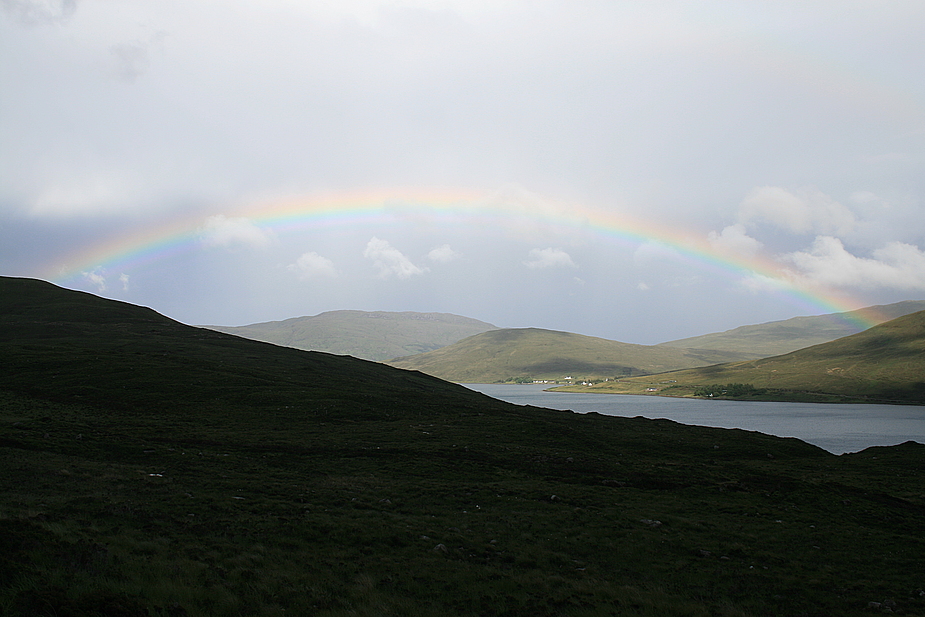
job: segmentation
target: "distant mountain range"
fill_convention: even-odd
[[[441,349],[413,356],[391,360],[388,364],[400,368],[416,370],[454,382],[489,383],[504,381],[522,381],[549,380],[561,382],[567,378],[579,380],[613,378],[654,373],[760,357],[756,354],[707,350],[696,350],[632,344],[571,333],[532,328],[494,330],[475,335]]]
[[[474,319],[446,313],[394,312],[368,312],[356,310],[338,310],[315,315],[235,327],[227,326],[203,326],[210,329],[251,339],[304,350],[322,351],[342,355],[349,355],[363,359],[380,361],[392,358],[422,353],[449,345],[469,336],[494,329],[494,325]]]
[[[859,333],[861,320],[877,323],[925,309],[925,301],[907,301],[888,305],[874,306],[849,313],[802,317],[736,328],[731,330],[652,345],[637,345],[571,333],[532,328],[502,329],[482,321],[447,313],[332,311],[313,316],[234,327],[206,326],[212,330],[299,349],[322,351],[388,363],[399,368],[418,370],[450,381],[479,383],[544,380],[556,381],[614,379],[774,356]]]
[[[667,342],[660,345],[672,347],[721,350],[725,351],[754,353],[763,356],[780,355],[854,334],[865,330],[857,324],[864,321],[876,324],[882,323],[901,316],[925,310],[925,301],[905,301],[888,305],[879,305],[845,313],[837,313],[818,316],[805,316],[755,325],[747,325],[723,332],[710,334]]]
[[[856,334],[782,355],[755,360],[678,371],[646,378],[633,378],[586,387],[582,391],[626,393],[651,393],[680,396],[700,394],[710,396],[733,395],[734,388],[712,388],[737,384],[745,384],[768,392],[755,392],[754,396],[777,400],[871,401],[880,402],[925,404],[925,311],[920,311],[878,325]]]

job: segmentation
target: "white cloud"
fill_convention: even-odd
[[[271,233],[260,228],[249,219],[245,217],[228,218],[223,215],[209,216],[200,230],[201,241],[208,247],[231,247],[244,246],[261,248],[269,245],[274,238]]]
[[[848,208],[819,191],[809,190],[796,194],[780,187],[765,186],[753,189],[740,204],[739,219],[742,223],[753,225],[764,222],[795,233],[815,233],[844,235],[852,231],[856,224],[856,217]]]
[[[294,263],[287,266],[287,269],[297,274],[299,278],[304,280],[322,277],[333,278],[337,276],[337,271],[332,261],[314,252],[305,252]]]
[[[426,270],[414,265],[403,253],[391,246],[389,242],[373,236],[368,243],[363,253],[364,257],[371,259],[378,270],[378,276],[385,279],[394,275],[400,279],[407,279],[413,276],[423,274]]]
[[[742,224],[736,224],[725,227],[720,233],[714,232],[710,232],[708,238],[711,247],[718,252],[733,256],[752,257],[759,252],[763,245],[761,242],[749,236]]]
[[[432,261],[440,263],[445,263],[458,258],[462,255],[451,248],[449,244],[445,244],[431,250],[428,254],[428,258]]]
[[[100,293],[105,292],[107,288],[106,279],[102,274],[96,271],[91,271],[89,272],[82,272],[82,275],[85,279],[96,287]]]
[[[534,269],[538,269],[554,267],[577,267],[568,253],[560,249],[554,248],[546,248],[544,249],[533,249],[529,251],[528,259],[523,262],[527,267]]]
[[[789,283],[782,279],[755,273],[751,273],[740,280],[741,285],[748,291],[755,295],[768,292],[775,293],[787,288]]]
[[[100,294],[106,292],[108,288],[107,277],[97,270],[87,271],[81,273],[84,279],[94,286]],[[123,292],[129,290],[129,274],[121,273],[118,279],[121,284]]]
[[[808,251],[799,251],[783,256],[784,260],[793,264],[799,270],[797,277],[813,283],[843,288],[878,288],[902,290],[925,290],[925,252],[913,245],[901,242],[891,242],[872,253],[872,258],[858,257],[850,253],[838,238],[827,236],[818,236]]]

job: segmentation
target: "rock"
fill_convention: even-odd
[[[448,549],[447,548],[444,544],[440,543],[433,548],[434,552],[443,553],[448,553]]]

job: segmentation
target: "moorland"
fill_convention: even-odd
[[[180,324],[145,308],[62,289],[41,281],[0,277],[0,461],[0,614],[13,616],[358,615],[656,615],[807,615],[925,614],[925,445],[909,443],[837,456],[795,439],[643,419],[580,414],[506,404],[431,376],[354,358],[286,348]]]

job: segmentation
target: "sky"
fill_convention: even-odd
[[[187,324],[242,325],[343,309],[455,313],[505,327],[541,327],[648,345],[773,320],[925,298],[925,3],[918,1],[700,1],[696,2],[416,0],[0,0],[0,274],[35,278],[156,309]]]

